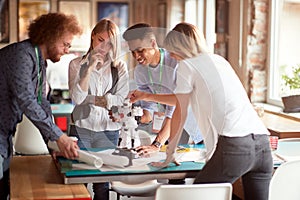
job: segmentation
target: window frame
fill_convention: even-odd
[[[270,1],[269,4],[269,25],[268,29],[269,34],[268,39],[269,44],[268,53],[268,58],[267,62],[268,70],[268,83],[267,99],[267,103],[283,107],[282,102],[282,101],[276,97],[276,92],[274,86],[277,81],[278,84],[278,74],[276,69],[274,68],[276,67],[278,63],[276,57],[277,59],[278,51],[278,39],[279,35],[278,32],[279,24],[274,22],[279,21],[279,2],[281,1]]]

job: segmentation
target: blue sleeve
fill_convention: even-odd
[[[35,52],[29,52],[29,50],[20,47],[12,49],[12,52],[8,55],[14,55],[14,60],[9,62],[10,65],[7,72],[10,78],[8,83],[11,90],[12,95],[15,99],[18,107],[33,123],[40,131],[45,139],[56,140],[63,134],[61,130],[53,123],[50,105],[49,101],[44,97],[40,105],[37,101],[37,97],[36,93],[37,89],[37,70],[36,57]],[[42,74],[44,75],[43,80],[46,81],[46,74]]]

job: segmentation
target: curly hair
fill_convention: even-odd
[[[33,44],[38,45],[44,44],[47,42],[55,42],[61,38],[65,33],[70,33],[74,35],[78,35],[82,33],[82,30],[75,16],[73,15],[66,15],[62,13],[50,13],[39,16],[38,18],[37,18],[29,25],[28,30],[28,35],[30,39]]]

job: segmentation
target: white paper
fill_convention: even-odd
[[[109,149],[109,150],[94,152],[89,152],[92,154],[98,157],[101,157],[105,166],[106,165],[117,167],[123,168],[129,164],[129,158],[124,156],[115,155],[111,154],[114,152],[114,149]]]
[[[202,162],[204,163],[206,159],[206,150],[204,149],[193,149],[190,151],[181,153],[177,153],[176,152],[175,157],[178,162],[186,162],[191,161],[198,162]]]
[[[127,165],[128,159],[127,161],[128,158],[124,156],[112,155],[113,150],[115,149],[111,149],[109,150],[102,151],[96,152],[89,152],[102,158],[103,158],[103,166],[101,167],[101,171],[145,171],[149,170],[149,168],[148,164],[152,162],[158,162],[162,161],[166,159],[166,153],[164,152],[159,152],[151,154],[151,156],[146,158],[142,157],[133,159],[132,161],[132,165],[131,166],[123,167]],[[176,160],[179,162],[185,162],[189,161],[196,162],[205,162],[206,149],[194,149],[190,151],[182,153],[176,153]],[[86,164],[81,163],[77,163],[72,165],[73,169],[95,169],[95,167],[86,165]],[[108,164],[106,159],[109,159],[109,164]]]

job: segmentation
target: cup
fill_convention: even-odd
[[[272,151],[276,150],[278,146],[278,136],[269,136],[270,146]]]

